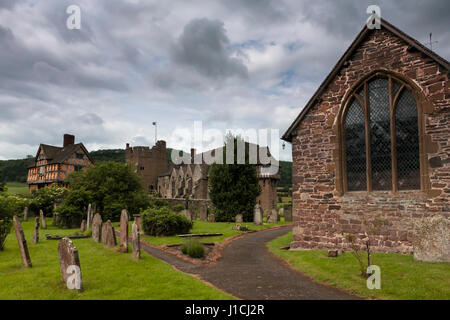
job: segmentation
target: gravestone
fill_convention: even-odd
[[[208,217],[208,222],[215,222],[215,215],[212,213],[210,213]]]
[[[30,208],[26,207],[24,209],[23,217],[23,221],[28,221],[28,217],[29,209]]]
[[[122,210],[120,220],[120,234],[121,248],[121,252],[127,253],[128,251],[128,214],[127,210]]]
[[[36,244],[39,242],[39,217],[35,217],[35,221],[33,235],[33,243]]]
[[[91,218],[92,214],[92,208],[91,203],[89,203],[87,211],[87,229],[89,229],[91,225],[92,217]]]
[[[264,209],[263,212],[263,216],[268,218],[271,214],[271,209]]]
[[[189,215],[191,220],[196,220],[197,216],[197,208],[195,207],[190,207],[192,208],[188,209]]]
[[[415,221],[413,231],[413,238],[412,240],[413,244],[414,260],[420,261],[441,262],[450,262],[450,219],[443,216],[434,216],[436,217],[425,218]]]
[[[263,216],[262,211],[259,204],[256,204],[254,210],[254,224],[257,225],[262,225],[263,221]]]
[[[239,214],[235,216],[235,222],[238,223],[242,223],[243,221],[243,215],[241,214]]]
[[[80,232],[85,232],[86,230],[86,221],[84,218],[81,223],[80,230]]]
[[[285,222],[291,222],[293,221],[292,214],[292,206],[289,206],[285,208],[284,213]]]
[[[63,282],[67,285],[69,289],[75,289],[82,290],[81,272],[78,251],[70,238],[64,237],[59,241],[58,246],[58,253],[62,278]]]
[[[54,218],[53,225],[54,225],[58,226],[59,224],[59,218],[60,220],[59,213],[57,212],[54,213]]]
[[[17,216],[13,216],[13,222],[16,235],[21,255],[22,262],[25,267],[32,267],[31,259],[29,253],[24,233],[19,220]]]
[[[278,212],[276,209],[272,209],[271,212],[271,213],[267,220],[268,223],[277,223],[279,219]]]
[[[207,221],[207,205],[203,204],[201,204],[200,207],[200,220],[203,221]]]
[[[134,222],[137,224],[138,230],[141,234],[143,232],[142,225],[141,215],[139,214],[135,214],[134,217]]]
[[[137,259],[140,259],[140,237],[138,223],[137,225],[136,220],[132,225],[132,245],[133,257]]]
[[[47,229],[46,221],[45,218],[44,214],[42,210],[40,210],[41,226],[43,229]]]
[[[96,213],[93,219],[92,226],[92,237],[95,242],[99,242],[101,241],[102,223],[102,218],[100,214],[98,213]]]
[[[191,220],[191,216],[189,210],[185,209],[186,210],[182,210],[181,213],[189,220]]]
[[[114,229],[112,224],[110,220],[109,220],[105,223],[103,223],[101,231],[101,242],[105,244],[107,246],[111,248],[115,247],[117,244]]]

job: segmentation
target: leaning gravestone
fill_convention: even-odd
[[[270,223],[277,223],[279,219],[278,218],[278,211],[276,209],[272,209],[271,212],[270,216],[268,218],[267,222]]]
[[[45,218],[44,214],[42,210],[40,210],[41,228],[42,227],[43,229],[47,229],[46,221]]]
[[[136,220],[132,225],[132,243],[133,257],[137,259],[140,259],[140,237],[138,223],[137,225]]]
[[[28,215],[29,209],[30,208],[26,207],[24,209],[23,217],[23,221],[27,221],[28,219]]]
[[[39,217],[35,217],[35,221],[33,235],[33,243],[36,244],[39,242]]]
[[[122,210],[121,214],[120,223],[120,234],[121,248],[121,252],[127,253],[128,251],[128,214],[127,210]]]
[[[32,267],[32,265],[24,233],[19,220],[17,216],[14,216],[13,219],[14,227],[21,255],[23,265],[26,267]]]
[[[80,232],[85,232],[86,230],[86,221],[84,218],[81,223],[80,230]]]
[[[241,214],[239,214],[235,216],[235,222],[238,223],[242,223],[243,221],[243,215]]]
[[[92,207],[90,203],[89,202],[87,213],[87,229],[89,229],[91,225],[92,217],[91,218],[92,214]]]
[[[215,215],[212,213],[210,213],[208,217],[208,222],[215,222]]]
[[[260,204],[256,204],[254,210],[254,224],[257,225],[262,225],[263,221],[263,214],[261,209],[259,205]]]
[[[450,262],[450,219],[443,216],[436,216],[429,218],[425,218],[414,222],[413,236],[412,243],[413,241],[414,260],[436,262]]]
[[[82,279],[81,275],[80,262],[77,248],[76,248],[71,239],[64,237],[59,241],[58,246],[58,251],[60,266],[62,277],[63,282],[66,283],[69,289],[73,289],[82,290]]]
[[[207,221],[207,205],[203,204],[201,205],[200,206],[200,220],[203,221]]]
[[[102,225],[101,234],[101,242],[103,243],[107,246],[111,248],[116,246],[117,244],[114,229],[112,224],[110,220],[107,221],[107,222]]]
[[[100,214],[98,213],[96,213],[93,219],[92,228],[92,237],[95,242],[100,242],[101,240],[102,222],[102,218]]]
[[[284,213],[285,222],[291,222],[293,221],[292,214],[292,206],[289,206],[285,208]]]

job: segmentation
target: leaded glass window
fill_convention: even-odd
[[[356,99],[355,99],[349,108],[346,116],[345,127],[345,131],[346,135],[345,139],[347,152],[346,155],[346,164],[348,188],[349,191],[359,191],[366,190],[367,186],[366,177],[366,161],[365,128],[365,120],[363,111]]]
[[[418,108],[409,86],[390,76],[381,76],[371,78],[363,83],[350,97],[342,124],[344,128],[344,135],[343,140],[345,151],[344,182],[346,191],[416,190],[421,188],[420,167]]]

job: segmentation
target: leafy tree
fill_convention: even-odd
[[[63,227],[74,228],[79,226],[84,215],[90,199],[90,193],[85,190],[81,188],[82,189],[71,190],[66,197],[61,205],[57,208],[59,215],[57,220],[56,225]]]
[[[83,198],[86,208],[89,202],[96,207],[97,211],[101,213],[104,219],[109,219],[113,221],[119,221],[121,211],[126,207],[131,214],[136,214],[148,207],[150,203],[150,199],[144,190],[143,184],[140,176],[127,165],[123,163],[113,162],[105,162],[97,165],[89,167],[84,170],[72,173],[67,180],[70,185],[70,192],[82,190],[86,193],[80,193],[77,195]],[[67,204],[65,199],[63,205]],[[87,194],[87,198],[83,197]]]
[[[29,200],[16,196],[11,195],[7,195],[3,193],[0,193],[0,250],[3,250],[5,240],[7,236],[10,232],[12,225],[12,217],[14,214],[18,214],[23,211],[24,208],[29,204]]]
[[[37,215],[41,209],[46,216],[50,216],[53,212],[55,203],[61,202],[63,198],[67,195],[68,190],[55,184],[49,187],[45,187],[37,190],[34,190],[32,194],[32,200],[30,204],[29,209]]]
[[[2,171],[0,169],[0,193],[6,192],[7,189],[5,184],[1,179],[2,175]]]
[[[209,181],[210,197],[215,209],[215,220],[221,222],[234,222],[236,214],[242,214],[245,222],[249,222],[253,220],[253,212],[257,196],[261,193],[261,189],[258,183],[258,179],[256,165],[249,163],[249,145],[245,142],[245,164],[237,164],[237,150],[238,140],[243,140],[239,137],[234,137],[230,135],[227,136],[223,154],[224,159],[223,164],[214,163],[211,167],[209,173]],[[234,164],[226,164],[226,144],[234,142]]]
[[[144,211],[142,215],[142,219],[143,227],[145,234],[153,236],[172,236],[172,235],[188,233],[193,226],[193,222],[189,221],[185,216],[178,214],[170,210],[170,208],[166,206],[158,207],[154,206]]]

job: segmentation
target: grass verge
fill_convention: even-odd
[[[415,262],[412,255],[376,253],[374,263],[381,268],[381,290],[369,290],[366,285],[366,280],[359,276],[359,267],[357,261],[349,251],[336,258],[327,258],[327,251],[323,250],[291,251],[278,249],[284,246],[288,246],[292,240],[292,232],[267,243],[269,250],[288,262],[291,266],[319,282],[330,284],[347,290],[365,298],[372,298],[402,300],[421,300],[450,299],[450,263]]]

